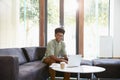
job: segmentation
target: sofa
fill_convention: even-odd
[[[48,66],[46,64],[42,63],[42,59],[45,53],[46,48],[44,47],[26,47],[22,48],[12,48],[0,49],[0,80],[45,80],[49,77],[48,70]]]
[[[46,48],[44,47],[26,47],[22,48],[14,48],[0,49],[0,80],[47,80],[49,76],[48,70],[49,68],[50,67],[43,63],[42,64],[42,59],[45,53]],[[82,59],[80,66],[81,65],[86,65],[97,66],[104,67],[106,70],[104,72],[96,73],[94,74],[96,78],[116,78],[120,79],[120,59],[98,59],[88,60]],[[91,78],[91,74],[80,74],[82,78]],[[56,76],[59,77],[63,76],[63,73],[61,72],[57,72]],[[77,74],[73,73],[72,72],[71,77],[77,77]]]
[[[104,72],[100,73],[95,73],[95,76],[98,78],[116,78],[120,80],[120,59],[94,59],[93,61],[92,59],[93,65],[93,66],[97,66],[104,67],[106,70]]]

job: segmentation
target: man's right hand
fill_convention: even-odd
[[[64,59],[60,59],[62,60],[59,62],[63,62],[68,63],[68,61]]]
[[[63,62],[68,63],[68,61],[64,58],[57,58],[56,56],[52,55],[49,57],[57,62]]]

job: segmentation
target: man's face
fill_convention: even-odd
[[[64,34],[59,32],[56,34],[55,35],[56,41],[59,42],[63,40],[63,38]]]

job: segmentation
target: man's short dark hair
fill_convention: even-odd
[[[62,28],[56,28],[55,30],[55,34],[57,34],[59,32],[64,34],[65,32],[66,31]]]

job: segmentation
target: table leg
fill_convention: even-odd
[[[78,75],[77,80],[80,80],[80,73],[78,73]]]
[[[91,80],[92,80],[96,79],[96,75],[95,77],[94,73],[91,73]]]
[[[93,79],[94,78],[94,74],[92,72],[91,74],[91,79]]]

